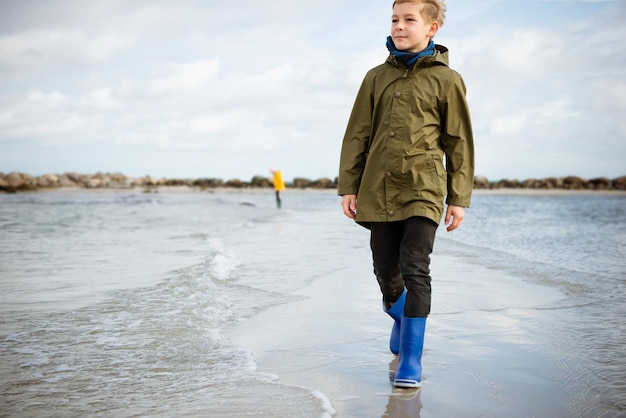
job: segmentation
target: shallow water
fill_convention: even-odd
[[[340,213],[338,198],[331,193],[286,193],[283,210],[275,209],[272,193],[177,193],[143,194],[105,192],[101,193],[39,193],[0,196],[0,411],[8,416],[145,415],[208,416],[329,416],[334,411],[325,395],[308,388],[279,384],[276,376],[260,373],[248,348],[233,345],[225,336],[227,330],[269,307],[298,299],[294,292],[331,273],[342,261],[355,229]],[[563,386],[571,416],[618,416],[625,412],[626,358],[623,354],[626,227],[623,196],[504,196],[476,195],[463,227],[451,235],[440,231],[434,255],[451,255],[468,263],[513,274],[531,282],[548,284],[564,291],[567,297],[546,308],[546,316],[536,321],[538,339],[555,360],[549,373]]]
[[[555,380],[561,383],[568,395],[567,406],[573,416],[587,417],[591,416],[614,417],[626,415],[626,356],[623,351],[626,334],[626,304],[626,258],[626,198],[622,195],[499,196],[480,195],[475,198],[466,222],[460,230],[439,240],[450,253],[467,261],[513,273],[529,281],[553,286],[563,291],[567,296],[554,306],[547,306],[539,330],[545,350],[550,352],[554,363],[550,372]]]
[[[299,274],[300,279],[291,279],[296,268],[306,267],[306,260],[265,268],[265,259],[276,251],[287,251],[276,238],[290,233],[290,211],[277,212],[275,208],[254,206],[258,196],[193,194],[149,195],[120,193],[74,194],[50,194],[1,196],[0,217],[1,245],[0,348],[3,354],[0,363],[1,410],[9,416],[72,416],[90,414],[109,416],[154,415],[245,416],[254,411],[260,416],[282,416],[287,410],[302,416],[321,416],[330,410],[324,396],[309,389],[275,384],[276,377],[259,374],[249,351],[229,344],[223,330],[269,306],[290,300],[289,290],[304,286],[311,276]]]

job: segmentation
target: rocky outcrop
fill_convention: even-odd
[[[223,186],[224,182],[220,179],[209,178],[206,178],[202,179],[197,179],[192,182],[191,185],[195,187],[199,187],[201,189],[215,188]]]
[[[20,191],[28,191],[37,189],[37,180],[31,176],[27,174],[13,172],[6,175],[0,173],[0,189],[6,192],[13,193]]]
[[[626,190],[626,176],[622,176],[612,180],[612,188],[616,190]]]
[[[489,183],[487,177],[483,176],[475,176],[474,181],[474,189],[485,189],[489,188]]]
[[[306,188],[323,189],[329,189],[337,187],[337,178],[334,181],[328,178],[322,178],[314,181],[304,178],[296,177],[298,178],[294,178],[293,183],[290,185],[295,188],[306,189]]]
[[[555,189],[572,190],[626,190],[626,175],[612,180],[606,177],[601,177],[589,179],[585,179],[575,176],[570,176],[559,178],[554,177],[542,179],[527,179],[523,181],[504,179],[493,182],[489,182],[485,176],[476,176],[474,182],[474,189],[532,189],[551,190]]]
[[[12,193],[42,189],[65,188],[98,189],[120,189],[141,188],[147,191],[157,191],[160,186],[182,186],[202,190],[222,188],[249,189],[270,189],[274,187],[270,178],[255,175],[250,181],[235,179],[224,180],[217,178],[180,179],[172,178],[158,178],[147,176],[135,178],[119,173],[98,173],[90,175],[71,172],[60,174],[46,174],[39,176],[34,176],[24,173],[13,172],[6,174],[0,172],[0,192]],[[474,181],[474,189],[537,189],[550,190],[554,189],[573,190],[611,190],[626,191],[626,175],[611,180],[606,177],[598,177],[587,180],[576,176],[569,176],[560,178],[528,179],[522,181],[505,179],[491,182],[484,176],[475,176]],[[285,183],[287,188],[310,189],[337,189],[338,179],[322,178],[315,180],[299,177],[295,177],[293,181]]]

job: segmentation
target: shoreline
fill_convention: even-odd
[[[541,336],[527,330],[529,317],[537,323],[543,322],[542,311],[555,305],[565,297],[561,291],[551,286],[538,284],[478,265],[460,263],[451,256],[433,254],[434,287],[433,310],[428,320],[423,361],[423,385],[419,390],[394,388],[389,379],[397,366],[397,358],[387,350],[392,321],[380,308],[380,294],[367,262],[317,278],[309,286],[294,293],[305,297],[301,300],[269,308],[231,330],[229,336],[233,343],[253,352],[258,372],[277,375],[277,383],[302,387],[321,392],[328,398],[338,418],[385,417],[498,416],[567,416],[567,395],[557,380],[549,372],[552,360],[550,353],[543,350],[543,339],[550,337],[546,331]]]
[[[157,190],[161,187],[184,187],[201,190],[232,189],[248,190],[253,189],[263,189],[274,190],[273,181],[269,178],[259,175],[255,176],[249,181],[244,181],[236,178],[225,181],[219,178],[198,178],[194,179],[168,178],[159,179],[149,176],[134,178],[121,173],[108,173],[84,174],[76,173],[54,174],[46,174],[39,176],[33,176],[25,173],[13,172],[6,175],[0,172],[0,192],[12,193],[54,188],[109,189],[124,189],[140,187],[147,191]],[[611,179],[604,177],[585,179],[577,176],[553,177],[538,179],[514,180],[504,179],[497,181],[490,181],[484,176],[473,176],[473,190],[510,190],[515,189],[551,192],[555,190],[576,191],[626,191],[626,175]],[[325,177],[314,180],[306,178],[296,177],[290,182],[284,182],[287,190],[313,189],[320,190],[338,190],[338,177],[333,179]]]
[[[98,188],[64,187],[42,188],[34,190],[20,191],[19,193],[125,193],[133,194],[140,193],[150,194],[167,193],[200,193],[217,194],[221,193],[238,194],[275,194],[274,189],[253,187],[244,188],[228,187],[221,187],[201,189],[197,187],[181,186],[163,186],[145,187],[136,186],[132,187],[114,187]],[[514,188],[499,188],[497,189],[473,189],[473,195],[553,196],[565,195],[620,196],[626,195],[626,190],[561,189],[536,189]],[[283,191],[283,195],[304,193],[311,194],[337,194],[337,188],[288,188]],[[15,193],[0,193],[1,194],[17,194]]]

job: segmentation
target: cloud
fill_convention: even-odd
[[[101,64],[110,60],[113,56],[121,51],[129,49],[137,39],[112,33],[107,33],[90,36],[82,32],[73,30],[69,31],[34,30],[0,37],[0,70],[11,71],[31,71],[35,70],[42,71],[51,66],[66,66],[72,63],[82,63]]]
[[[169,135],[165,133],[129,133],[127,134],[121,134],[115,138],[115,145],[144,145],[148,144],[152,145],[156,145],[160,148],[168,149],[172,141]]]
[[[605,111],[606,110],[616,110],[620,112],[626,111],[626,80],[605,79],[593,83],[592,90],[594,93],[594,106],[598,109]]]
[[[559,65],[563,48],[563,44],[557,34],[543,30],[532,28],[526,28],[522,29],[516,29],[512,31],[511,35],[496,43],[492,48],[493,59],[495,64],[505,71],[526,76],[535,75],[539,75],[546,72],[550,69]]]
[[[611,79],[600,80],[592,84],[593,97],[592,106],[599,114],[597,122],[602,124],[607,129],[612,130],[616,133],[612,136],[611,144],[618,142],[622,142],[626,135],[626,120],[623,116],[626,112],[626,80]]]
[[[277,164],[293,175],[335,175],[341,141],[354,98],[365,73],[387,57],[384,41],[389,27],[391,4],[350,0],[297,3],[281,0],[230,2],[145,0],[86,3],[76,0],[43,1],[36,9],[23,2],[8,0],[0,17],[0,140],[0,169],[28,170],[31,151],[45,146],[47,159],[66,172],[74,162],[63,154],[77,146],[96,162],[104,171],[126,154],[129,164],[141,164],[157,155],[159,163],[148,166],[177,175],[177,170],[237,170],[236,176],[251,175],[256,164]],[[561,158],[565,142],[569,153],[597,159],[601,155],[626,153],[626,128],[623,116],[626,93],[625,2],[531,2],[505,2],[501,0],[448,0],[448,20],[435,40],[450,48],[450,63],[466,80],[477,146],[477,160],[481,173],[491,177],[518,175],[539,176],[588,169],[576,159]],[[609,170],[623,171],[617,164]]]
[[[100,87],[88,92],[83,96],[79,97],[78,102],[79,106],[86,109],[109,110],[119,108],[122,104],[122,102],[114,97],[114,93],[110,87]]]
[[[527,123],[527,117],[523,115],[517,115],[513,116],[495,118],[491,123],[491,135],[498,136],[513,136],[517,135],[524,130]]]
[[[48,93],[37,90],[29,90],[26,94],[15,97],[0,105],[0,132],[4,133],[0,137],[0,141],[13,137],[47,136],[56,140],[61,135],[79,132],[87,128],[88,124],[85,116],[71,110],[70,99],[62,93],[56,91]]]
[[[157,95],[170,94],[177,94],[175,95],[185,94],[195,89],[206,86],[209,81],[214,78],[218,71],[218,59],[211,60],[202,60],[185,63],[173,63],[168,66],[167,74],[151,81],[147,87],[149,93]]]

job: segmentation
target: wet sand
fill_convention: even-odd
[[[359,265],[350,266],[317,279],[308,287],[299,292],[304,298],[299,301],[274,307],[239,325],[230,335],[233,343],[252,350],[260,372],[276,374],[279,383],[301,386],[322,392],[329,398],[337,418],[390,417],[568,417],[567,397],[551,367],[553,360],[542,343],[549,337],[549,308],[564,296],[556,289],[526,282],[505,272],[469,264],[460,264],[453,258],[435,253],[432,259],[433,291],[433,308],[427,324],[423,362],[423,386],[420,390],[392,388],[389,377],[397,361],[388,350],[388,339],[392,321],[381,309],[380,294],[366,259]]]

